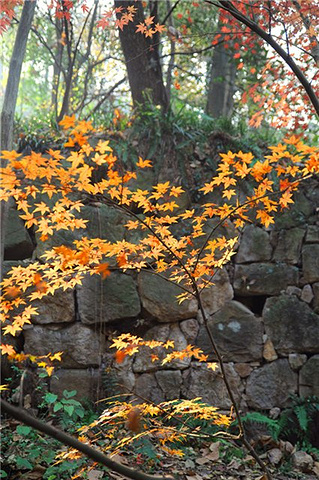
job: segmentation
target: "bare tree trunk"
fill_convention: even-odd
[[[28,1],[26,0],[24,3],[14,45],[13,51],[10,62],[9,73],[4,98],[3,106],[1,114],[1,149],[8,149],[12,148],[13,124],[19,85],[23,60],[25,55],[27,40],[31,27],[36,5],[36,0]]]
[[[143,8],[141,1],[136,1],[115,0],[115,6],[126,8],[131,5],[137,8],[133,22],[129,22],[119,33],[122,48],[125,59],[129,82],[134,105],[145,103],[145,94],[149,92],[151,101],[155,104],[162,106],[165,111],[168,107],[168,100],[163,80],[158,48],[159,42],[159,33],[155,34],[152,38],[146,37],[140,33],[136,33],[136,29],[137,25],[145,20]],[[154,10],[150,13],[154,17],[154,23],[157,23],[157,2],[153,2]]]
[[[206,110],[208,114],[215,118],[225,117],[229,117],[232,115],[234,102],[233,98],[236,90],[235,82],[236,78],[236,65],[232,58],[222,44],[215,47],[212,60],[210,79],[208,90]]]
[[[24,3],[12,53],[10,62],[8,79],[5,91],[4,100],[1,115],[1,150],[11,150],[13,146],[13,134],[14,116],[17,99],[22,66],[25,54],[28,37],[34,15],[36,4],[36,0],[29,1],[27,0]],[[9,202],[0,202],[1,224],[1,266],[4,258],[4,249],[5,227],[9,206]],[[1,165],[4,163],[1,159]]]
[[[63,49],[64,47],[62,39],[61,41],[62,33],[62,23],[60,19],[56,18],[55,21],[55,29],[57,42],[56,53],[57,62],[54,62],[54,67],[52,88],[51,99],[51,103],[52,109],[55,115],[55,118],[57,118],[58,112],[58,96],[60,80],[61,73],[61,69],[63,53]]]
[[[170,103],[171,93],[172,75],[175,64],[175,56],[176,46],[175,44],[176,40],[171,38],[170,39],[170,58],[166,76],[166,89],[168,100]],[[168,19],[169,26],[174,27],[173,17],[170,15]],[[170,12],[172,8],[170,0],[166,0],[167,5],[167,9],[168,13]]]
[[[73,73],[75,61],[76,53],[76,47],[72,53],[73,33],[72,26],[70,29],[68,21],[64,17],[64,25],[65,37],[67,52],[67,57],[68,61],[67,65],[67,71],[65,79],[65,89],[63,97],[62,105],[59,113],[57,117],[57,122],[60,122],[63,118],[63,117],[69,113],[69,109],[70,97],[72,90]]]

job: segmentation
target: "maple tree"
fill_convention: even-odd
[[[218,226],[230,221],[240,230],[247,222],[255,221],[267,227],[274,222],[274,215],[294,202],[292,196],[300,183],[319,171],[319,148],[305,145],[299,137],[293,136],[278,145],[270,147],[265,159],[256,161],[251,153],[230,152],[223,154],[215,176],[201,188],[203,193],[218,192],[223,204],[208,202],[195,209],[178,211],[178,198],[183,192],[183,188],[173,186],[168,182],[157,183],[149,190],[142,190],[134,185],[138,172],[125,170],[115,156],[107,140],[99,140],[95,146],[90,139],[94,132],[90,122],[76,120],[74,116],[68,116],[61,123],[68,136],[65,146],[71,149],[66,153],[50,149],[45,156],[35,152],[25,156],[13,151],[3,151],[2,156],[8,163],[1,171],[0,199],[6,201],[13,197],[27,228],[33,227],[43,242],[60,229],[85,229],[87,221],[78,216],[87,197],[115,208],[132,218],[126,224],[127,231],[140,230],[139,241],[124,240],[112,242],[98,238],[83,237],[74,241],[72,246],[61,245],[47,250],[41,260],[26,265],[13,267],[2,283],[1,319],[4,324],[3,333],[15,335],[39,313],[32,302],[80,284],[86,274],[108,276],[114,268],[122,270],[145,270],[151,274],[161,275],[182,289],[177,301],[182,302],[191,297],[197,299],[212,346],[216,354],[227,389],[233,404],[245,445],[252,450],[245,438],[238,411],[217,346],[207,325],[207,319],[201,301],[201,291],[214,283],[214,275],[232,258],[238,241],[238,234],[231,237],[219,236]],[[114,359],[120,363],[128,356],[135,354],[141,346],[149,348],[152,361],[158,360],[158,349],[164,351],[163,366],[177,358],[194,358],[206,364],[207,368],[217,369],[217,364],[206,362],[208,357],[198,348],[189,345],[183,350],[175,351],[173,342],[146,341],[130,334],[123,334],[111,345],[118,350]],[[52,362],[61,358],[61,351],[40,358],[15,352],[11,345],[4,342],[0,348],[10,359],[20,361],[28,357],[52,374]],[[160,437],[163,448],[172,451],[166,444],[175,441],[179,434],[181,439],[186,433],[168,429],[163,438],[163,427],[157,423],[142,433],[137,432],[133,439],[151,433]],[[216,410],[195,404],[194,415],[204,415],[218,424],[229,424],[230,419],[219,414]],[[116,404],[107,415],[107,421],[118,416],[124,421],[130,422],[132,406]],[[152,161],[140,157],[136,165],[137,169],[151,168]],[[155,415],[158,410],[149,411],[150,406],[142,405],[139,411],[143,418],[148,414]],[[182,223],[186,234],[176,237],[173,227]],[[95,180],[95,174],[102,166],[107,169],[101,180]],[[132,438],[124,438],[116,448],[132,441]],[[245,181],[250,185],[249,195],[243,187]],[[182,401],[182,408],[189,409],[189,401]],[[210,219],[217,221],[214,227],[210,227]],[[106,419],[103,415],[99,421],[103,423]],[[93,423],[88,429],[97,426]],[[50,208],[46,199],[50,199]]]
[[[319,115],[318,88],[318,56],[319,52],[318,29],[319,2],[308,1],[288,0],[282,2],[249,2],[213,1],[207,0],[207,3],[221,7],[226,16],[222,18],[225,23],[224,32],[231,36],[231,28],[229,24],[229,15],[236,23],[240,22],[244,27],[248,27],[248,36],[244,41],[247,48],[254,49],[253,40],[249,32],[257,34],[260,39],[268,44],[275,53],[268,58],[259,76],[258,82],[251,86],[243,95],[246,102],[248,97],[252,98],[256,106],[256,111],[251,120],[251,125],[259,126],[266,111],[272,113],[274,126],[297,128],[301,127],[306,129],[313,115],[310,109],[304,110],[304,104],[310,101],[317,116]],[[242,43],[237,42],[237,52],[234,56],[240,59],[240,51]],[[242,68],[244,63],[240,62],[237,68]],[[297,78],[301,84],[295,83]]]

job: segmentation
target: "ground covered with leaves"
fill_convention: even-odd
[[[134,444],[130,444],[113,455],[112,459],[121,464],[137,470],[141,470],[149,474],[159,476],[172,476],[177,479],[192,480],[268,480],[252,456],[246,453],[239,442],[222,440],[201,442],[189,440],[180,446],[184,455],[173,455],[157,448],[152,437],[146,437]],[[96,464],[84,457],[79,457],[71,459],[67,458],[67,450],[56,441],[36,432],[30,428],[11,419],[6,419],[2,424],[1,435],[3,439],[2,452],[3,470],[1,470],[0,478],[9,478],[13,480],[68,479],[109,480],[121,480],[126,478],[119,474],[108,470],[104,467]],[[297,449],[289,443],[281,440],[275,441],[269,436],[262,434],[258,440],[260,457],[267,465],[272,475],[274,480],[317,480],[319,473],[319,457],[315,449],[310,456],[312,460],[311,465],[302,459],[297,466],[294,456]],[[119,432],[119,436],[128,434],[127,429],[123,428],[127,431]],[[303,453],[309,460],[309,453],[299,451],[303,457]],[[68,418],[68,412],[63,418]],[[257,446],[257,441],[251,442]]]

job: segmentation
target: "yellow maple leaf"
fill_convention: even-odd
[[[95,146],[95,150],[102,154],[104,154],[106,152],[112,152],[113,150],[109,145],[109,141],[105,141],[99,140],[99,141],[96,147]]]
[[[21,330],[22,328],[21,326],[14,323],[9,325],[8,325],[3,328],[3,335],[10,334],[14,336],[15,336],[17,332]]]
[[[58,360],[56,361],[61,361],[61,357],[63,353],[64,352],[56,352],[55,354],[51,355],[49,356],[51,357],[49,357],[51,361]]]
[[[55,367],[46,365],[45,367],[46,373],[47,371],[48,376],[51,376],[54,370],[54,368]]]
[[[215,371],[218,369],[218,364],[215,362],[209,362],[211,363],[206,363],[207,368],[212,370]]]
[[[143,169],[143,168],[147,168],[152,167],[152,164],[150,160],[143,160],[142,157],[139,156],[139,159],[137,163],[136,162],[136,166]]]

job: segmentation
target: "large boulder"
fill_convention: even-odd
[[[145,373],[138,376],[136,380],[134,393],[136,394],[136,403],[144,403],[145,401],[149,401],[155,403],[162,403],[165,399],[164,393],[158,384],[154,373]]]
[[[33,302],[33,306],[37,307],[38,315],[32,316],[32,323],[38,324],[61,323],[71,322],[75,320],[75,314],[74,291],[72,290],[62,291],[64,290],[58,290],[54,296],[45,296],[39,301]]]
[[[197,315],[198,307],[197,300],[192,298],[179,304],[176,297],[183,292],[178,286],[173,284],[165,279],[147,272],[143,271],[139,273],[138,279],[139,291],[143,307],[149,315],[161,322],[175,322],[186,319],[192,318]]]
[[[199,324],[197,320],[198,319],[189,319],[182,321],[179,325],[181,330],[184,335],[187,342],[187,343],[194,344],[196,340],[199,330]]]
[[[42,242],[38,233],[36,233],[37,247],[36,251],[38,258],[46,250],[55,246],[63,245],[72,246],[75,240],[79,240],[84,236],[91,238],[99,238],[111,242],[115,242],[124,240],[137,241],[141,238],[141,234],[139,234],[135,231],[128,231],[125,227],[125,225],[131,217],[127,214],[121,212],[113,207],[98,203],[95,205],[86,205],[82,207],[80,212],[75,212],[75,217],[87,220],[86,229],[66,230],[58,230],[54,235],[49,237],[45,242]],[[116,265],[116,260],[108,260],[112,267]]]
[[[305,241],[305,243],[311,243],[309,244],[319,243],[319,225],[308,225],[307,230]]]
[[[155,376],[159,385],[163,392],[166,400],[171,400],[176,399],[180,397],[180,392],[182,381],[182,373],[178,370],[166,370],[162,371],[155,372]]]
[[[185,398],[190,399],[198,397],[202,398],[203,402],[207,403],[214,406],[227,409],[231,407],[231,402],[228,395],[227,390],[219,369],[216,370],[208,369],[205,363],[192,362],[191,368],[183,372],[183,381],[182,394]],[[234,398],[239,403],[243,389],[240,377],[235,370],[233,364],[225,364],[225,369],[228,380],[233,392]]]
[[[319,282],[312,284],[313,295],[314,293],[313,305],[317,313],[319,313]]]
[[[315,355],[310,358],[300,370],[299,383],[299,391],[300,395],[305,397],[310,395],[314,395],[319,396],[319,355]]]
[[[89,400],[95,402],[104,396],[101,390],[101,382],[99,369],[67,369],[55,370],[53,375],[50,380],[50,391],[58,395],[59,398],[63,398],[63,390],[71,391],[76,390],[76,394],[73,398],[80,400]]]
[[[271,340],[276,350],[279,355],[286,355],[292,352],[301,353],[319,353],[319,316],[312,311],[308,305],[300,300],[295,296],[281,295],[280,297],[267,298],[263,311],[263,316],[266,333]]]
[[[223,358],[227,362],[234,361],[239,362],[258,361],[262,360],[263,338],[263,326],[261,320],[256,318],[252,312],[247,307],[236,301],[230,301],[209,319],[208,326]],[[210,340],[205,327],[201,325],[196,344],[213,359],[214,357]]]
[[[236,263],[261,262],[267,261],[271,259],[272,252],[272,248],[270,243],[269,234],[263,229],[254,225],[250,225],[245,227],[240,243],[239,247],[238,252],[235,258]]]
[[[280,359],[265,365],[253,371],[247,380],[246,395],[248,406],[254,409],[270,409],[274,407],[283,407],[287,404],[290,394],[297,392],[297,375],[290,367],[287,359]]]
[[[102,279],[100,275],[86,276],[81,286],[77,287],[77,295],[78,311],[81,321],[86,324],[103,323],[108,323],[138,316],[141,310],[140,302],[135,282],[131,276],[120,272],[113,271],[109,277]]]
[[[314,213],[314,204],[307,198],[306,194],[302,191],[298,191],[294,196],[294,203],[293,207],[289,209],[285,209],[281,214],[277,216],[274,228],[278,230],[284,229],[288,229],[299,226],[303,227],[307,225],[309,217]]]
[[[4,252],[4,260],[20,260],[30,258],[34,249],[34,246],[30,236],[27,230],[24,226],[24,222],[20,218],[17,210],[13,208],[9,208],[8,215],[5,225]]]
[[[305,235],[305,230],[301,228],[296,227],[291,229],[285,230],[281,230],[278,232],[274,231],[274,235],[273,241],[276,245],[274,253],[273,260],[277,262],[284,262],[290,264],[297,264],[300,260],[302,243]]]
[[[60,364],[63,368],[85,368],[89,366],[99,366],[101,356],[105,349],[105,337],[98,332],[78,322],[64,328],[58,325],[47,326],[35,325],[25,327],[24,333],[25,339],[24,352],[36,355],[46,355],[49,353],[63,352],[62,360]]]
[[[302,253],[302,265],[303,277],[307,283],[319,282],[319,244],[307,244],[303,246]]]
[[[128,230],[125,226],[132,217],[120,210],[110,206],[98,203],[96,206],[85,206],[82,210],[82,217],[89,220],[86,230],[86,235],[90,238],[101,238],[113,243],[119,241],[126,240],[137,244],[146,234],[144,231],[138,229],[134,230]]]
[[[109,366],[111,368],[106,368],[103,373],[103,386],[107,397],[109,397],[120,394],[124,395],[127,394],[129,395],[134,390],[135,384],[135,376],[132,370],[133,356],[127,355],[123,360],[123,361],[119,363],[113,360]],[[110,355],[114,358],[113,354],[107,354]],[[122,397],[124,402],[124,396],[123,397]]]
[[[170,351],[167,350],[161,347],[157,347],[153,350],[146,346],[141,346],[135,357],[133,365],[133,371],[136,373],[142,373],[155,371],[161,369],[184,369],[188,367],[190,363],[190,358],[180,359],[176,359],[169,363],[162,365],[163,360]],[[174,342],[174,350],[179,351],[185,349],[187,345],[187,341],[177,322],[174,324],[166,324],[155,326],[148,331],[145,336],[145,340],[154,340],[164,342],[170,340]],[[152,359],[152,355],[156,355],[159,359]]]
[[[72,231],[71,229],[66,230],[62,229],[61,230],[55,231],[53,236],[49,236],[49,238],[44,241],[41,240],[41,234],[38,232],[35,233],[35,236],[37,244],[35,252],[37,258],[41,258],[41,256],[45,254],[46,251],[50,250],[54,247],[64,245],[68,247],[73,247],[73,242],[76,240],[81,240],[86,233],[84,229],[77,229]]]
[[[233,289],[231,285],[227,271],[223,269],[216,272],[216,273],[213,279],[214,285],[204,289],[201,294],[201,299],[204,310],[206,314],[211,315],[218,311],[226,302],[232,299],[234,294]]]
[[[236,294],[245,296],[254,295],[278,295],[281,291],[286,289],[288,285],[294,285],[298,284],[298,270],[296,267],[284,264],[260,263],[254,263],[256,264],[242,265],[235,265],[234,284],[234,289]]]

